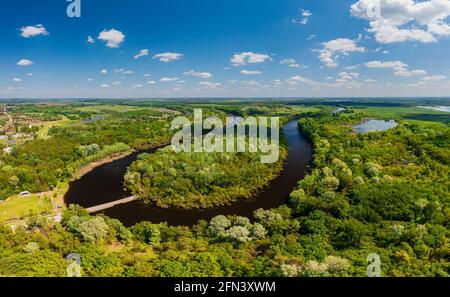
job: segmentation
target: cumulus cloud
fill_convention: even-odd
[[[22,82],[22,79],[18,78],[14,78],[13,81],[16,82]]]
[[[284,59],[280,61],[280,64],[283,65],[287,65],[292,68],[297,68],[302,67],[295,61],[297,60],[293,59],[289,58],[290,59]]]
[[[162,62],[172,62],[181,59],[183,56],[183,54],[178,53],[166,52],[164,53],[160,53],[153,56],[153,59],[157,59]]]
[[[349,72],[340,72],[338,75],[338,79],[337,77],[336,82],[346,82],[353,81],[355,78],[359,77],[359,73],[353,72],[347,73]]]
[[[23,27],[20,29],[21,33],[20,35],[25,38],[28,38],[37,36],[42,35],[46,36],[49,35],[49,34],[44,26],[40,24],[33,26],[29,26]]]
[[[322,44],[323,48],[319,50],[319,58],[327,67],[332,68],[338,66],[337,60],[340,55],[347,55],[352,52],[365,52],[365,47],[358,46],[357,42],[359,41],[343,38],[333,40],[329,41]]]
[[[18,61],[17,64],[17,65],[22,66],[29,66],[33,64],[34,64],[34,62],[28,59],[22,59]]]
[[[290,86],[294,86],[298,84],[299,83],[303,83],[309,85],[314,85],[317,83],[308,78],[302,77],[303,76],[295,75],[297,76],[293,76],[285,80],[288,85]]]
[[[147,49],[143,49],[141,50],[140,51],[140,52],[134,56],[134,59],[139,59],[141,57],[148,56],[149,54],[149,50]]]
[[[381,43],[392,43],[408,41],[416,41],[424,43],[435,42],[440,38],[450,36],[450,24],[447,20],[450,15],[450,1],[446,0],[427,0],[429,1],[417,0],[360,0],[351,6],[351,14],[356,17],[369,21],[369,32],[374,33],[376,40]],[[368,13],[374,5],[378,5],[381,9],[380,15]]]
[[[241,70],[240,73],[244,75],[257,75],[262,73],[259,71],[245,70]]]
[[[99,34],[98,39],[103,41],[106,42],[106,46],[112,48],[118,48],[123,41],[125,40],[125,36],[122,32],[115,29],[111,29],[109,30],[105,29]]]
[[[103,84],[102,83],[101,88],[109,88],[111,87],[107,84]]]
[[[235,55],[231,58],[231,62],[233,66],[239,66],[246,65],[247,63],[251,64],[258,63],[262,63],[271,59],[269,55],[250,52],[243,52],[241,53],[233,54]]]
[[[221,85],[221,83],[215,83],[207,81],[201,81],[203,82],[199,82],[198,84],[203,87],[211,89],[220,87]]]
[[[413,70],[408,70],[408,64],[406,64],[400,61],[396,60],[397,61],[372,61],[365,63],[366,67],[370,68],[381,69],[391,69],[394,71],[394,75],[397,76],[403,77],[422,76],[427,74],[428,73],[424,70],[419,69]]]
[[[177,77],[163,77],[159,80],[162,82],[174,82],[179,80],[179,78]]]
[[[182,73],[185,75],[188,75],[201,78],[204,79],[209,79],[213,77],[213,74],[212,74],[208,72],[199,72],[191,70],[187,72]]]
[[[87,41],[85,42],[89,43],[94,44],[95,42],[94,38],[92,36],[88,36],[87,39]]]
[[[108,72],[108,70],[104,69],[102,71],[101,69],[101,74],[106,75]]]

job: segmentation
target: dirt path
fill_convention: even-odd
[[[14,124],[14,118],[11,114],[7,112],[3,112],[4,114],[8,116],[8,122],[5,126],[4,128],[4,132],[6,132],[12,128],[13,128]]]

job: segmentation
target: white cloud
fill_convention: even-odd
[[[446,76],[442,75],[435,75],[431,76],[426,76],[421,78],[422,81],[429,82],[436,82],[441,81],[446,79]]]
[[[90,36],[88,36],[87,39],[87,41],[85,42],[89,43],[94,44],[95,42],[94,38]]]
[[[18,61],[17,64],[17,65],[22,66],[29,66],[33,64],[34,64],[34,62],[28,59],[22,59]]]
[[[217,88],[221,86],[221,83],[215,83],[207,81],[204,81],[197,83],[203,87],[213,89],[213,88]]]
[[[339,55],[347,55],[352,52],[365,52],[365,48],[357,45],[357,40],[352,40],[344,38],[340,38],[338,39],[332,40],[328,42],[323,43],[323,48],[319,52],[319,58],[327,67],[332,68],[338,66],[337,60],[339,57]]]
[[[427,75],[427,73],[425,70],[421,70],[419,69],[410,71],[405,69],[406,70],[399,70],[394,72],[394,75],[397,76],[404,77],[421,76]]]
[[[112,48],[118,48],[120,45],[125,39],[125,35],[120,31],[114,29],[110,29],[110,30],[105,29],[99,34],[98,39],[103,41],[106,42],[106,46]]]
[[[257,75],[262,73],[259,71],[245,70],[241,70],[240,73],[244,75]]]
[[[120,69],[114,69],[114,73],[116,74],[127,75],[133,74],[133,71],[131,70],[127,70],[123,68],[118,68]]]
[[[384,61],[386,62],[378,61],[372,61],[365,63],[366,67],[370,68],[381,69],[391,69],[394,71],[394,75],[397,76],[403,77],[422,76],[427,74],[428,73],[424,70],[417,69],[415,70],[408,70],[408,64],[406,64],[400,61],[396,60],[397,61]]]
[[[14,78],[13,81],[16,82],[22,82],[22,79],[18,78]]]
[[[374,79],[365,79],[364,82],[369,83],[375,83],[378,81]]]
[[[148,77],[152,76],[148,73],[144,74],[144,77]]]
[[[233,66],[239,66],[246,65],[247,63],[251,64],[258,63],[262,63],[271,59],[269,55],[250,52],[241,52],[243,53],[233,54],[235,55],[231,58],[231,62]]]
[[[111,83],[112,85],[117,86],[122,84],[122,81],[115,81]]]
[[[109,88],[111,87],[107,84],[103,84],[102,83],[101,88]]]
[[[43,25],[39,24],[35,26],[29,26],[23,27],[20,29],[22,37],[27,38],[33,37],[41,35],[47,36],[49,34]]]
[[[259,82],[255,80],[249,80],[245,81],[238,81],[240,85],[245,86],[243,87],[257,88],[264,87],[264,85]]]
[[[317,83],[308,78],[305,78],[301,76],[295,75],[297,76],[293,76],[287,79],[286,78],[286,83],[291,86],[294,86],[298,84],[299,83],[303,83],[309,85],[314,85]]]
[[[450,1],[446,0],[427,0],[429,1],[417,0],[360,0],[351,6],[351,14],[356,17],[369,21],[370,28],[368,31],[375,34],[376,40],[381,43],[392,43],[408,41],[416,41],[424,43],[435,42],[440,38],[450,36],[450,23],[446,21],[450,15]],[[367,13],[374,4],[380,5],[381,11],[380,16],[372,15]]]
[[[346,67],[347,70],[353,70],[359,68],[360,65],[358,63],[357,65],[353,65],[349,66]]]
[[[163,77],[159,80],[162,82],[174,82],[179,80],[179,78],[177,77]]]
[[[301,20],[298,22],[302,25],[306,25],[308,23],[309,19],[312,15],[312,14],[309,10],[301,9]]]
[[[156,84],[156,82],[152,80],[151,80],[147,82],[148,84],[153,85],[151,84]]]
[[[93,80],[93,78],[88,78],[87,80],[88,82],[92,82]]]
[[[189,75],[197,77],[204,79],[209,79],[213,77],[213,74],[212,74],[208,72],[198,72],[191,70],[182,74],[187,75]]]
[[[133,89],[137,88],[141,88],[144,86],[141,84],[133,84],[132,87]]]
[[[148,56],[149,54],[149,50],[147,49],[143,49],[141,50],[140,51],[140,52],[134,56],[134,59],[137,59],[141,57]]]
[[[408,67],[408,65],[402,62],[397,60],[398,61],[388,61],[384,62],[380,61],[372,61],[365,63],[366,67],[371,68],[384,68],[384,69],[388,68],[392,69],[397,70],[403,69]]]
[[[102,71],[101,69],[101,74],[105,75],[108,74],[108,70],[104,69]]]
[[[287,65],[292,68],[300,68],[301,66],[301,65],[297,63],[295,59],[290,59],[290,58],[288,59],[284,59],[280,61],[280,64],[285,65]]]
[[[183,54],[178,53],[166,52],[164,53],[160,53],[153,56],[153,59],[157,59],[162,62],[172,62],[181,59],[183,56]]]
[[[349,72],[340,72],[338,75],[338,79],[337,77],[336,82],[346,82],[353,81],[355,78],[359,77],[359,73],[353,72],[347,73]]]

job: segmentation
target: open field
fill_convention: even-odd
[[[42,139],[48,139],[49,137],[48,133],[50,128],[55,127],[62,126],[71,123],[71,120],[64,116],[60,116],[63,118],[61,120],[55,121],[45,122],[41,122],[35,125],[40,127],[39,131],[35,134],[37,134],[37,138]]]
[[[439,111],[435,111],[427,109],[416,107],[392,107],[388,108],[384,107],[368,107],[362,108],[358,107],[354,107],[354,111],[362,112],[370,116],[375,117],[382,119],[403,119],[435,121],[439,121],[445,123],[450,123],[450,113],[443,112]]]
[[[42,193],[36,193],[25,196],[15,195],[0,203],[0,223],[23,219],[27,217],[39,215],[44,215],[53,213],[64,206],[63,199],[63,194],[67,191],[68,183],[59,183],[57,187],[54,190]]]

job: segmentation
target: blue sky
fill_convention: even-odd
[[[0,98],[137,98],[182,97],[337,96],[448,96],[450,92],[450,0],[213,0],[94,0],[81,0],[81,18],[69,18],[66,13],[68,3],[64,0],[2,0],[0,35],[2,39],[0,50]]]

